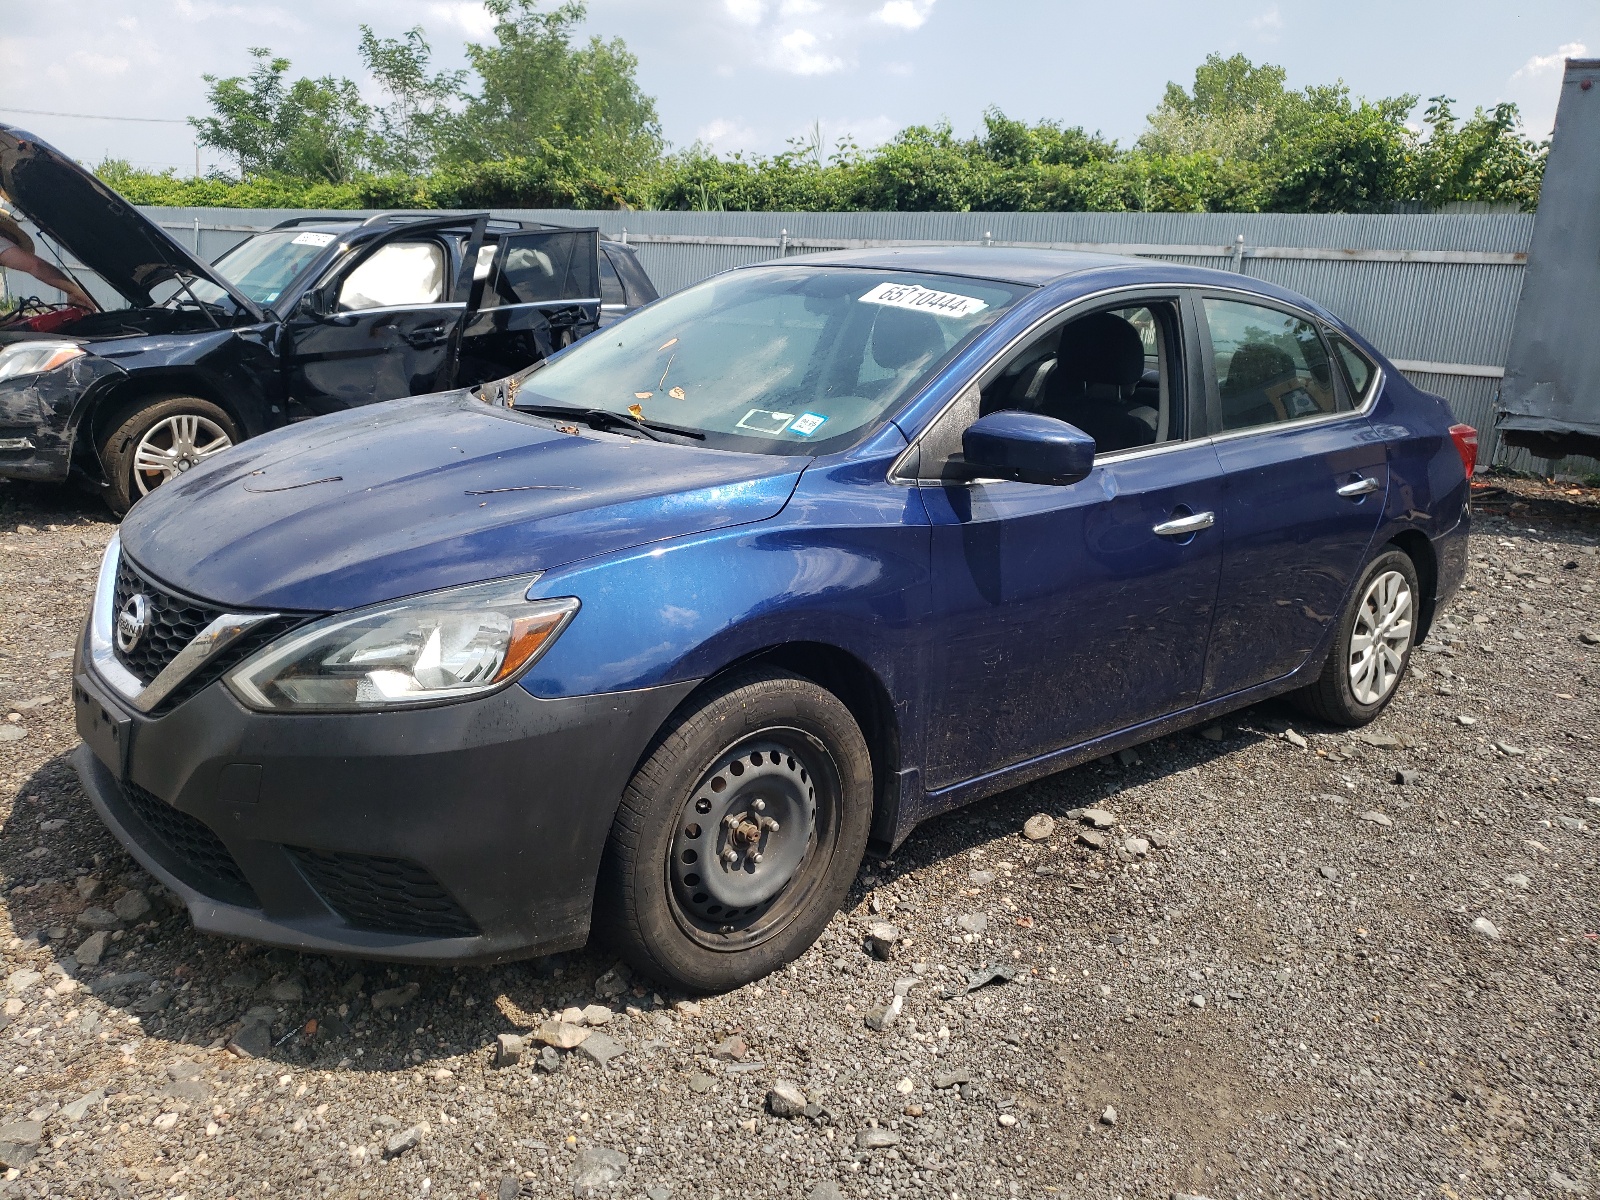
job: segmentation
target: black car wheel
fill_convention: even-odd
[[[602,927],[636,969],[696,991],[725,991],[766,975],[803,953],[821,933],[847,893],[864,853],[871,818],[872,777],[869,753],[855,720],[836,696],[808,680],[780,672],[747,672],[731,677],[692,710],[674,719],[657,739],[627,788],[613,825],[597,901]]]
[[[1416,634],[1420,591],[1415,567],[1407,553],[1391,548],[1378,555],[1365,569],[1341,618],[1337,640],[1316,682],[1291,696],[1305,712],[1332,724],[1350,727],[1365,725],[1377,717],[1394,697],[1407,670]]]
[[[143,398],[120,411],[109,424],[111,431],[100,446],[100,457],[108,485],[106,501],[115,512],[122,515],[143,495],[242,440],[233,418],[218,406],[200,398],[182,395]]]

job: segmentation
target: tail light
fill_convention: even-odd
[[[1478,431],[1470,425],[1459,423],[1450,427],[1449,432],[1462,461],[1466,478],[1470,480],[1474,473],[1478,451]]]

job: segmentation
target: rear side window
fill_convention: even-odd
[[[1223,430],[1230,431],[1291,422],[1335,413],[1341,409],[1326,345],[1313,323],[1287,312],[1246,302],[1208,298],[1203,302],[1210,333]]]
[[[591,232],[567,232],[512,235],[503,239],[498,275],[494,278],[492,292],[502,304],[521,304],[589,300],[596,296],[599,282],[595,277],[595,235]]]
[[[609,255],[602,252],[599,259],[600,277],[600,298],[603,305],[625,305],[626,301],[621,281]]]
[[[1339,335],[1335,334],[1330,336],[1337,356],[1344,370],[1351,394],[1357,405],[1363,403],[1376,372],[1376,367],[1361,351]]]
[[[613,257],[613,264],[623,284],[627,304],[635,306],[641,306],[652,302],[659,298],[659,293],[637,261],[630,252],[624,250],[616,253]]]

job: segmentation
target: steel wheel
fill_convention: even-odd
[[[1413,633],[1414,598],[1409,581],[1398,571],[1388,570],[1373,578],[1359,604],[1350,643],[1348,667],[1351,691],[1362,705],[1376,705],[1388,695],[1400,677]]]
[[[837,825],[838,787],[836,767],[822,744],[797,729],[769,729],[744,739],[717,757],[682,807],[671,842],[667,866],[675,919],[686,934],[703,945],[724,949],[755,944],[784,923],[817,882],[818,846],[830,844]]]
[[[151,427],[139,440],[134,452],[133,477],[140,496],[233,445],[232,438],[218,423],[203,415],[191,413],[179,413],[164,418]]]

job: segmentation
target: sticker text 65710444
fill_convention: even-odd
[[[860,298],[860,302],[877,304],[926,312],[951,318],[961,318],[973,315],[987,307],[986,302],[973,297],[925,288],[915,284],[886,283],[874,287]]]

